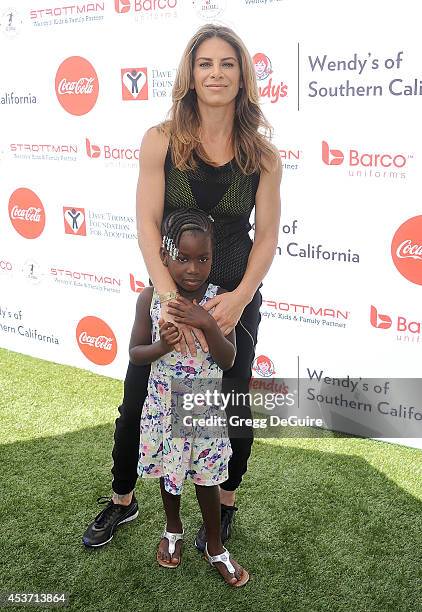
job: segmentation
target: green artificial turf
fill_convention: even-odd
[[[122,394],[122,382],[0,349],[1,459],[3,481],[1,492],[1,591],[39,592],[64,591],[70,594],[70,611],[160,611],[193,612],[223,611],[350,612],[418,612],[422,610],[422,452],[376,441],[330,435],[310,439],[255,440],[247,475],[239,492],[235,532],[229,544],[230,553],[252,573],[250,583],[242,589],[229,588],[191,545],[201,520],[192,485],[186,485],[182,505],[186,537],[182,565],[174,571],[158,567],[154,556],[164,522],[157,481],[145,480],[136,487],[141,510],[138,520],[120,529],[111,543],[100,550],[86,550],[80,540],[86,525],[100,509],[95,498],[110,492],[111,453],[114,424]]]

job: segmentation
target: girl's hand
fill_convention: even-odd
[[[177,327],[171,322],[165,321],[161,317],[158,323],[160,334],[160,340],[164,350],[167,352],[170,352],[180,340],[181,334]]]
[[[211,310],[214,307],[215,309],[212,315],[224,335],[227,336],[234,328],[237,324],[247,304],[233,291],[223,293],[216,296],[207,301],[203,308],[207,311]]]
[[[180,339],[175,346],[175,350],[182,353],[185,357],[187,354],[187,350],[192,356],[196,356],[197,352],[195,342],[195,338],[197,339],[203,351],[207,353],[209,351],[207,342],[204,334],[202,330],[178,323],[177,327],[181,333]],[[161,306],[161,316],[166,321],[175,323],[173,316],[169,313],[168,308],[170,304],[174,304],[174,301],[166,301]]]
[[[212,319],[208,312],[203,307],[198,305],[195,299],[193,302],[179,295],[176,300],[170,303],[168,310],[173,317],[176,324],[181,324],[186,325],[200,329],[204,331],[213,323]]]

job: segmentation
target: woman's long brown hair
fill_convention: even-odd
[[[196,93],[191,87],[196,50],[204,40],[214,37],[222,38],[235,49],[240,68],[242,86],[239,90],[236,101],[232,139],[235,160],[243,173],[248,174],[268,170],[277,164],[278,158],[276,151],[269,141],[272,135],[272,128],[264,116],[259,105],[259,97],[255,71],[252,59],[243,42],[233,30],[224,26],[208,24],[200,28],[189,41],[181,59],[172,91],[173,103],[167,120],[159,126],[169,136],[173,163],[179,170],[194,170],[197,166],[195,153],[207,163],[213,164],[204,151],[200,139],[200,121]]]

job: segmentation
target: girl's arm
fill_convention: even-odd
[[[234,330],[225,337],[219,327],[215,319],[202,307],[192,302],[181,296],[179,296],[176,301],[172,301],[169,306],[169,311],[174,317],[175,322],[193,326],[203,331],[211,354],[214,360],[222,370],[230,369],[233,365],[236,354],[236,343]],[[220,288],[217,295],[227,292]]]
[[[179,338],[179,333],[176,327],[171,323],[162,323],[160,330],[160,340],[151,344],[151,330],[152,324],[149,312],[153,293],[153,287],[146,287],[140,294],[137,301],[135,319],[132,330],[129,346],[129,355],[131,363],[135,365],[144,365],[152,363],[173,349],[174,344]]]

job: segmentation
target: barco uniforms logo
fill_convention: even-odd
[[[370,322],[373,327],[377,329],[387,330],[391,328],[393,332],[397,332],[396,339],[398,341],[405,342],[420,343],[421,325],[421,321],[415,320],[409,320],[409,318],[402,315],[398,315],[394,318],[388,314],[380,314],[375,306],[371,305],[370,310]]]
[[[331,148],[327,141],[322,140],[322,159],[323,163],[329,166],[338,166],[345,165],[348,169],[349,176],[362,177],[385,178],[406,178],[406,173],[408,160],[413,158],[413,154],[377,152],[363,152],[360,150],[351,148],[345,151],[338,148]]]
[[[114,0],[115,10],[118,14],[126,14],[132,12],[141,12],[148,13],[153,11],[173,9],[177,7],[177,0]]]

